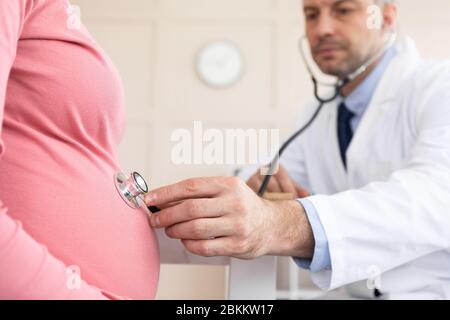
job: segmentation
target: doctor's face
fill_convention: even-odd
[[[383,30],[378,30],[373,28],[369,28],[368,23],[370,16],[367,9],[372,5],[377,4],[377,0],[303,0],[305,20],[306,34],[308,40],[311,48],[312,57],[323,73],[343,78],[354,71],[374,55],[383,45]],[[383,14],[381,10],[381,18]]]

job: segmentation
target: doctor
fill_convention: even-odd
[[[281,159],[281,168],[268,185],[268,191],[289,192],[296,194],[299,200],[271,202],[258,197],[256,193],[263,178],[255,168],[244,176],[248,184],[238,178],[224,177],[192,179],[152,191],[146,198],[147,205],[161,206],[162,211],[151,218],[153,227],[164,228],[169,237],[181,240],[188,250],[201,256],[232,256],[248,260],[264,255],[293,256],[300,266],[311,271],[314,282],[322,289],[328,290],[352,284],[350,291],[367,297],[400,298],[450,298],[450,63],[428,62],[421,58],[412,40],[403,39],[387,50],[362,74],[344,87],[338,99],[326,104],[313,125],[288,148]],[[392,0],[304,0],[306,33],[314,60],[322,72],[343,79],[379,52],[396,23],[396,7]],[[367,7],[380,4],[384,20],[381,30],[367,28]],[[301,114],[300,125],[306,123],[317,106],[316,101]],[[376,290],[365,282],[370,277],[377,277]]]

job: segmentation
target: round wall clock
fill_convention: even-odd
[[[196,63],[196,71],[203,82],[209,86],[217,88],[224,88],[229,87],[237,83],[243,75],[244,67],[244,60],[240,49],[234,44],[228,41],[215,41],[209,43],[200,50],[197,56]]]

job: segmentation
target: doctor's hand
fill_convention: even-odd
[[[154,228],[165,228],[166,234],[172,239],[180,239],[188,251],[201,256],[231,256],[243,259],[250,259],[266,255],[279,255],[311,258],[314,250],[314,240],[308,220],[304,210],[300,203],[294,200],[274,202],[260,198],[241,179],[233,177],[194,178],[151,191],[145,198],[147,205],[160,207],[161,211],[151,216],[150,221]]]
[[[267,187],[266,192],[275,193],[288,193],[292,194],[296,198],[303,198],[309,196],[310,194],[309,192],[300,186],[290,177],[288,173],[284,167],[280,165],[277,173],[273,175]],[[247,182],[247,184],[253,191],[258,192],[261,185],[265,176],[260,173],[259,169]]]

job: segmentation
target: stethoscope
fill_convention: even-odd
[[[316,110],[309,121],[289,138],[281,147],[272,162],[268,165],[268,169],[258,192],[259,196],[263,196],[266,190],[271,178],[274,174],[278,166],[279,160],[281,156],[290,144],[306,131],[316,119],[325,104],[332,102],[340,96],[343,88],[349,83],[365,72],[370,66],[393,46],[397,39],[397,35],[395,32],[391,32],[384,46],[379,50],[362,65],[349,75],[333,84],[329,84],[318,81],[314,74],[306,56],[305,44],[307,40],[306,36],[301,37],[299,44],[300,53],[307,70],[311,77],[314,88],[314,95],[319,104]],[[334,87],[334,93],[328,98],[321,97],[319,93],[319,85],[327,87]]]
[[[133,172],[128,176],[121,172],[119,172],[114,175],[114,182],[116,189],[121,197],[128,206],[134,209],[147,208],[151,213],[155,213],[161,210],[156,207],[150,206],[146,206],[144,199],[145,194],[147,194],[149,190],[148,185],[144,178],[138,172]]]

